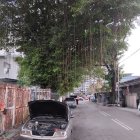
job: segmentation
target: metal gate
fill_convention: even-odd
[[[31,100],[42,100],[42,99],[46,100],[50,100],[51,98],[51,89],[50,88],[46,89],[34,88],[32,89],[31,90]]]

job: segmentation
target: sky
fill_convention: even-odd
[[[140,76],[140,25],[136,24],[136,28],[134,30],[133,28],[131,34],[127,39],[127,40],[129,47],[128,45],[128,50],[125,52],[123,57],[120,62],[120,66],[123,66],[123,71],[126,73],[132,73],[132,75],[139,76]],[[140,22],[140,19],[139,20]]]

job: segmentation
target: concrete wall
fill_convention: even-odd
[[[123,94],[125,97],[125,103],[127,107],[136,108],[137,108],[137,99],[140,99],[140,84],[136,83],[135,85],[128,86],[126,87],[122,90]]]
[[[135,93],[131,94],[127,94],[126,97],[126,105],[129,107],[133,108],[137,108],[137,103],[136,102],[137,98],[137,94]]]

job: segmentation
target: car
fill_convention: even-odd
[[[72,119],[73,117],[69,108],[66,104],[58,101],[48,100],[38,100],[34,101],[31,101],[28,103],[29,107],[30,118],[27,121],[23,126],[21,130],[20,137],[23,140],[71,140],[72,134]]]
[[[76,95],[71,95],[69,96],[76,99],[78,96]]]
[[[138,105],[138,111],[140,114],[140,102]]]
[[[83,97],[78,97],[79,102],[80,101],[84,101]]]
[[[90,101],[88,100],[90,99],[86,96],[83,96],[84,100]]]
[[[76,100],[76,99],[72,97],[68,97],[66,98],[65,98],[64,102],[71,108],[76,108],[77,107]]]

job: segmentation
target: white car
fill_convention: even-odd
[[[140,112],[140,104],[139,102],[138,109],[139,114]]]
[[[77,107],[76,100],[75,98],[71,97],[67,97],[64,102],[71,108],[76,108]]]
[[[66,104],[61,102],[49,100],[36,100],[38,101],[33,101],[29,102],[29,105],[30,119],[23,125],[20,136],[21,136],[21,140],[71,140],[72,132],[72,119],[71,112]]]

